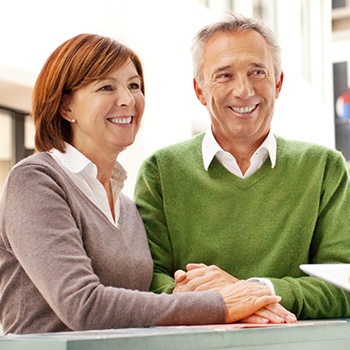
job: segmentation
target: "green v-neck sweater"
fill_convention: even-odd
[[[303,142],[286,140],[277,136],[277,163],[272,169],[269,157],[258,171],[246,179],[242,179],[232,174],[214,158],[207,172],[203,167],[202,148],[203,133],[189,140],[158,150],[141,164],[136,184],[134,198],[145,224],[154,263],[153,290],[157,292],[171,292],[174,286],[172,275],[178,269],[184,269],[187,263],[197,263],[214,264],[238,278],[263,277],[272,280],[276,294],[282,297],[281,304],[296,315],[299,319],[316,318],[350,317],[350,294],[323,281],[307,276],[300,269],[298,265],[308,263],[350,263],[350,193],[349,178],[344,157],[338,151],[319,145]]]

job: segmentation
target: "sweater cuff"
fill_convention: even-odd
[[[250,278],[246,281],[255,282],[255,283],[257,282],[268,286],[271,291],[272,294],[275,295],[275,292],[273,284],[270,280],[266,278],[265,278],[254,277]]]

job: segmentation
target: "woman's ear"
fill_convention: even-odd
[[[70,109],[71,103],[71,96],[67,94],[64,94],[62,98],[61,105],[60,103],[59,111],[62,117],[70,122],[72,121],[73,117],[71,107]]]

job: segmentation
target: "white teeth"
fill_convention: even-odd
[[[246,107],[231,107],[231,109],[237,113],[243,114],[248,113],[250,113],[256,106],[255,104],[254,106]]]
[[[132,117],[127,117],[129,118],[112,118],[108,120],[112,122],[112,123],[119,124],[127,124],[131,123]]]

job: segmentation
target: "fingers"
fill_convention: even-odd
[[[259,310],[254,314],[243,319],[239,322],[246,323],[272,323],[276,324],[283,323],[294,323],[298,320],[295,315],[287,310],[281,305],[276,303],[277,304],[270,304]]]
[[[180,270],[175,271],[174,276],[175,282],[177,283],[181,282],[185,280],[187,276],[187,274],[184,270],[178,269]],[[189,263],[191,264],[187,264],[186,267],[187,271],[189,271],[200,268],[206,267],[206,265],[205,264],[201,264]],[[201,271],[197,270],[197,273],[191,275],[192,278],[194,278],[199,275],[202,275]]]
[[[184,286],[180,284],[176,284],[175,287],[174,287],[172,292],[173,294],[179,292],[185,292],[189,290],[186,290],[186,286]]]
[[[259,310],[264,307],[266,307],[271,304],[278,303],[280,302],[282,298],[280,296],[270,295],[264,295],[262,296],[258,294],[256,295],[257,296],[253,295],[253,299],[255,296],[255,301],[253,300],[252,302],[253,306],[255,309],[254,313],[255,313]]]
[[[254,314],[240,320],[239,322],[242,323],[260,324],[266,324],[270,323],[270,320],[267,318],[256,315],[258,314]]]
[[[297,320],[296,316],[292,313],[286,309],[281,305],[281,304],[277,303],[276,304],[272,304],[268,305],[260,311],[260,309],[258,312],[261,316],[269,318],[271,323],[282,323],[278,320],[281,319],[283,323],[295,323]]]
[[[202,263],[190,263],[186,265],[186,270],[189,271],[199,268],[207,267],[208,266]]]
[[[268,305],[267,306],[259,310],[255,313],[256,315],[269,320],[269,323],[279,324],[280,323],[285,323],[285,320],[277,314],[274,313],[267,309]]]
[[[214,290],[218,290],[219,288],[214,282],[207,279],[207,277],[198,277],[191,280],[186,277],[184,280],[178,282],[176,279],[176,286],[174,290],[176,292],[182,292],[197,291]]]
[[[175,282],[178,283],[184,281],[186,278],[186,272],[182,270],[177,270],[176,272],[175,270],[174,276]]]
[[[216,291],[226,285],[230,285],[235,283],[239,280],[226,272],[215,265],[208,266],[204,264],[196,263],[186,264],[187,272],[185,272],[182,270],[177,270],[174,275],[175,280],[176,284],[175,292],[196,291],[212,290]]]
[[[185,268],[189,267],[191,269],[186,272],[182,270],[178,270],[174,273],[174,277],[176,284],[176,288],[175,286],[174,292],[185,292],[192,291],[207,290],[214,286],[216,280],[210,275],[206,269],[209,268],[204,264],[188,264]]]

